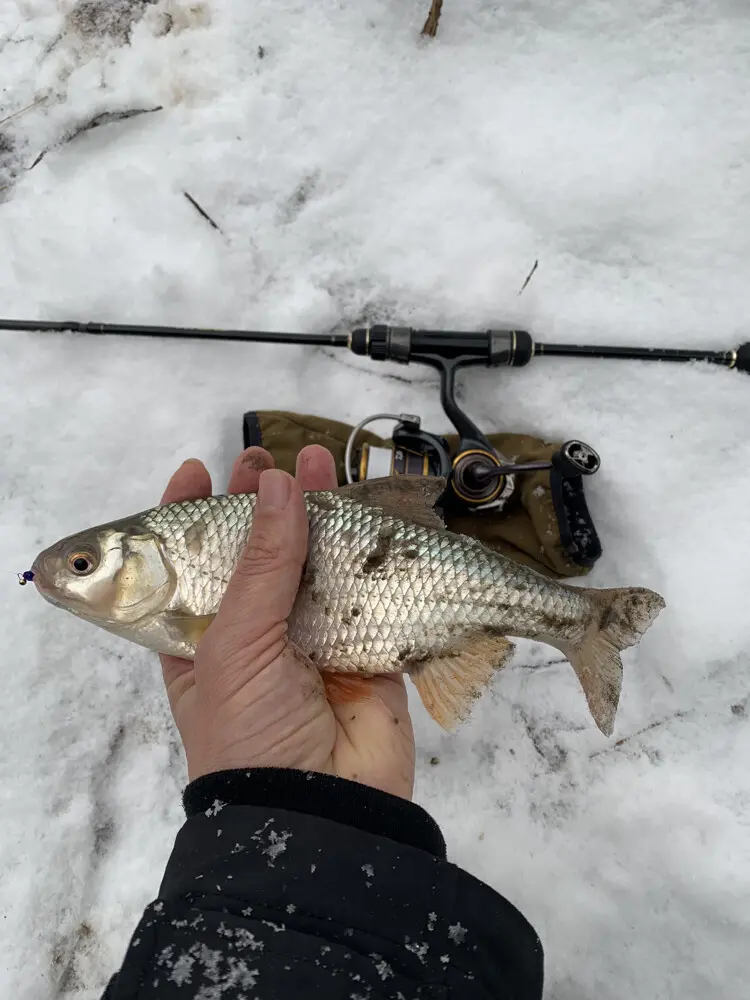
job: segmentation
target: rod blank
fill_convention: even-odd
[[[160,338],[197,339],[262,342],[319,346],[348,346],[348,334],[307,334],[271,331],[250,331],[204,328],[196,328],[119,324],[84,323],[75,321],[55,322],[0,319],[0,329],[17,331],[52,332],[71,332],[100,335],[142,336]]]

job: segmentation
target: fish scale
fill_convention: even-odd
[[[470,633],[488,627],[502,628],[515,635],[526,635],[536,614],[548,606],[559,616],[580,617],[582,597],[565,593],[562,603],[548,583],[512,563],[504,564],[474,539],[424,529],[371,510],[331,492],[306,496],[310,528],[309,568],[316,572],[316,586],[302,585],[290,623],[290,635],[324,668],[347,672],[391,672],[403,669],[403,650],[419,648],[421,654],[443,650]],[[255,494],[238,494],[162,506],[141,516],[145,524],[161,538],[179,582],[172,606],[197,616],[214,615],[250,532],[255,504]],[[379,567],[367,572],[364,564],[386,536],[387,550]],[[407,560],[403,554],[415,549],[418,557]],[[195,528],[201,529],[201,542],[195,545]],[[361,609],[356,619],[349,614],[352,607]]]
[[[140,516],[143,523],[161,539],[177,579],[177,592],[171,606],[185,610],[198,617],[215,613],[247,539],[251,524],[256,498],[255,494],[239,494],[226,497],[214,497],[160,506]],[[202,534],[201,542],[191,544],[191,530],[196,539]]]
[[[370,675],[409,672],[429,713],[447,729],[466,716],[471,702],[513,651],[506,635],[537,639],[562,651],[574,667],[595,720],[604,733],[611,732],[620,693],[622,666],[618,651],[635,644],[665,604],[661,596],[644,588],[590,589],[553,581],[483,545],[477,539],[447,531],[432,508],[446,484],[430,478],[398,477],[304,495],[310,524],[307,560],[289,622],[289,639],[323,671]],[[240,494],[172,503],[68,537],[38,555],[31,573],[40,592],[51,602],[152,650],[190,658],[218,609],[251,531],[257,495]],[[84,571],[75,575],[83,554]]]
[[[322,510],[312,497],[308,502],[311,526],[308,571],[314,583],[301,588],[290,623],[290,635],[309,652],[320,667],[345,672],[399,672],[409,665],[410,653],[418,652],[420,658],[458,646],[463,639],[486,628],[515,627],[514,634],[522,633],[528,613],[507,618],[514,604],[515,592],[504,587],[505,565],[479,543],[467,538],[410,525],[386,515],[362,511],[361,506],[331,493],[322,497]],[[368,572],[366,563],[384,547],[382,562]],[[527,610],[544,600],[542,594],[535,594]],[[570,602],[572,612],[585,599],[573,597]]]

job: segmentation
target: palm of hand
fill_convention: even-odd
[[[322,674],[284,638],[290,599],[282,616],[272,614],[238,643],[238,624],[226,625],[220,612],[199,645],[194,663],[170,656],[161,656],[165,682],[172,711],[185,746],[190,779],[225,768],[282,767],[323,772],[352,780],[410,799],[414,780],[415,748],[405,683],[400,675],[366,678]],[[333,457],[322,448],[311,446],[302,450],[297,463],[297,480],[303,490],[333,489],[337,484]],[[190,461],[174,474],[161,501],[165,503],[210,496],[212,491],[210,475],[201,462]],[[256,492],[261,472],[274,466],[272,457],[262,449],[252,447],[236,460],[230,480],[229,493]],[[299,584],[301,564],[288,570],[291,600]]]

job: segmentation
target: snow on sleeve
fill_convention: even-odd
[[[460,923],[458,923],[449,926],[448,933],[449,938],[454,944],[459,945],[463,943],[467,933],[467,929],[463,927]]]
[[[205,944],[198,942],[179,953],[176,946],[171,945],[161,951],[156,961],[156,968],[170,981],[180,986],[189,985],[194,988],[193,995],[208,1000],[221,1000],[221,996],[238,996],[241,989],[248,989],[257,986],[260,970],[250,968],[245,960],[231,954],[224,954],[220,951],[208,948]],[[160,979],[157,975],[153,985],[159,986]]]
[[[287,830],[279,832],[273,828],[274,818],[267,821],[263,826],[251,835],[250,840],[261,845],[261,851],[268,859],[268,867],[274,867],[274,862],[287,848],[287,843],[293,834]]]

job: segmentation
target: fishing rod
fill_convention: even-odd
[[[329,333],[325,334],[215,329],[142,325],[36,321],[0,319],[0,329],[12,331],[71,332],[99,335],[117,335],[273,343],[303,346],[325,346],[346,347],[356,354],[369,356],[377,360],[391,360],[399,362],[420,361],[413,353],[428,353],[445,358],[470,357],[466,364],[485,363],[492,367],[502,365],[521,368],[537,357],[577,357],[605,359],[680,362],[706,362],[750,373],[750,342],[728,351],[597,345],[536,343],[528,332],[521,330],[488,330],[477,333],[436,330],[419,330],[381,325],[356,329],[350,333]]]
[[[344,348],[377,361],[425,364],[439,371],[441,404],[459,436],[458,447],[451,451],[445,438],[422,430],[418,415],[381,413],[366,418],[351,431],[346,447],[345,472],[348,483],[389,475],[428,475],[444,477],[448,485],[440,505],[462,513],[501,512],[517,491],[516,477],[523,473],[549,472],[549,480],[563,547],[578,564],[591,567],[602,552],[586,502],[581,479],[599,471],[601,459],[591,446],[580,440],[568,440],[547,459],[523,463],[513,462],[498,452],[458,404],[455,395],[455,374],[464,367],[523,367],[539,357],[570,357],[687,363],[702,362],[750,373],[750,342],[728,351],[547,343],[535,341],[527,331],[515,329],[493,329],[477,332],[426,330],[384,325],[357,328],[348,333],[302,333],[79,322],[59,322],[0,319],[0,329],[15,331],[68,332],[84,334],[231,341]],[[388,419],[396,424],[389,443],[377,447],[367,442],[356,448],[357,439],[368,423]],[[257,442],[255,413],[244,414],[243,435],[245,447]]]

